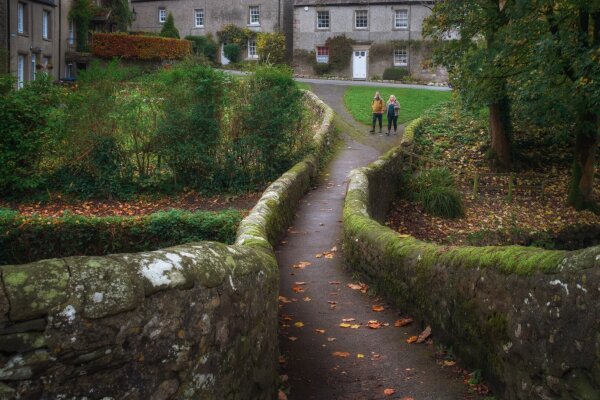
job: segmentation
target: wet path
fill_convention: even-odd
[[[368,164],[379,156],[383,147],[391,147],[399,138],[371,136],[364,145],[343,133],[344,145],[331,162],[320,183],[304,197],[299,206],[294,224],[277,250],[277,256],[281,270],[280,291],[280,351],[286,361],[282,366],[282,373],[288,375],[291,389],[288,399],[399,399],[410,397],[416,400],[465,399],[468,391],[451,372],[436,363],[433,346],[424,344],[407,344],[405,339],[420,332],[417,326],[398,328],[392,326],[399,317],[398,310],[389,309],[386,304],[384,312],[373,312],[372,306],[380,303],[358,290],[352,290],[346,285],[353,281],[352,274],[344,267],[340,241],[342,210],[348,175],[352,169]],[[348,123],[356,126],[343,107],[342,99],[343,89],[313,86],[313,91],[334,109]],[[377,329],[370,329],[365,326],[371,320],[391,324]],[[350,325],[361,325],[357,329],[340,327],[342,319],[352,319]],[[388,396],[383,395],[386,388],[394,388],[395,394]],[[346,357],[334,356],[334,352],[348,353]],[[379,142],[377,149],[370,146],[375,140]]]

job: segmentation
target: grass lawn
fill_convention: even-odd
[[[299,89],[308,90],[309,90],[310,92],[311,88],[310,84],[303,82],[297,82],[296,80],[296,84]]]
[[[399,123],[403,124],[420,116],[426,110],[436,104],[450,100],[452,95],[450,91],[437,91],[422,89],[383,87],[351,87],[345,92],[344,99],[345,106],[356,120],[370,126],[372,122],[371,102],[375,92],[379,90],[386,102],[393,93],[397,98],[401,106],[399,118]]]

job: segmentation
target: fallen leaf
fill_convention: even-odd
[[[377,322],[379,321],[373,320],[370,321],[369,320],[367,326],[372,329],[379,329],[381,326],[381,324]]]
[[[336,285],[340,284],[340,282],[338,281],[330,281],[329,284]]]
[[[337,303],[337,301],[328,301],[329,304],[336,305]]]
[[[293,286],[292,289],[295,293],[300,293],[304,292],[304,288],[303,288],[300,286]]]
[[[327,338],[327,340],[328,342],[332,342],[336,340],[336,338],[332,337],[331,337]]]
[[[343,317],[342,322],[351,322],[355,321],[355,318],[344,318]]]
[[[360,327],[360,325],[356,324],[352,325],[349,327],[352,329],[359,329]]]
[[[302,322],[297,322],[293,324],[295,325],[294,326],[298,328],[304,327],[304,323]]]
[[[326,331],[323,329],[315,329],[315,332],[320,334],[324,334]]]
[[[443,362],[443,366],[446,367],[450,367],[456,365],[456,361],[450,360],[446,360]]]
[[[399,400],[414,400],[414,398],[410,397],[404,397]]]
[[[384,309],[384,307],[380,305],[373,305],[372,308],[373,311],[376,312],[382,312]]]
[[[362,354],[358,353],[357,356],[357,358],[364,358],[365,357],[364,354]]]
[[[315,255],[315,258],[322,258],[323,256],[323,254],[321,253],[319,253]]]
[[[283,320],[286,321],[291,321],[293,318],[293,316],[289,314],[283,314],[282,317]]]
[[[285,364],[287,361],[285,357],[280,355],[278,359],[279,364]]]
[[[413,321],[413,319],[411,318],[404,318],[396,321],[394,324],[395,327],[402,327],[411,324]]]
[[[296,264],[292,265],[292,268],[299,269],[303,269],[307,267],[308,266],[312,265],[312,263],[307,261],[302,261]]]
[[[283,296],[279,296],[278,299],[280,302],[285,303],[291,303],[291,301],[287,298]]]
[[[385,390],[384,388],[384,395],[386,396],[390,396],[396,393],[395,389],[390,388],[386,388]]]
[[[325,254],[324,252],[324,257],[327,259],[332,259],[334,258],[334,254],[330,252],[326,252]]]
[[[333,246],[330,251],[333,252],[337,252],[337,246]]]
[[[306,285],[306,282],[295,282],[295,285]]]
[[[417,343],[421,343],[423,342],[431,336],[431,327],[429,326],[427,326],[423,332],[418,336]]]
[[[347,323],[341,323],[338,325],[342,328],[349,328],[351,325]]]
[[[416,342],[418,340],[418,336],[412,336],[407,339],[406,338],[406,343],[410,344]]]
[[[303,300],[303,301],[307,302],[311,301],[311,298],[307,296],[308,297],[304,297]]]
[[[292,336],[287,338],[291,341],[297,341],[298,339],[298,337],[294,337]]]
[[[346,358],[351,354],[348,352],[341,352],[337,351],[339,352],[335,352],[334,351],[333,356],[337,357]]]

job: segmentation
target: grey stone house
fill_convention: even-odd
[[[343,35],[352,40],[352,54],[347,66],[339,71],[332,72],[336,75],[356,79],[365,79],[377,76],[382,77],[386,68],[397,68],[406,69],[413,77],[431,81],[447,81],[447,74],[444,70],[436,68],[428,68],[426,64],[430,47],[421,34],[424,19],[430,15],[434,1],[400,0],[294,0],[294,11],[293,41],[294,49],[294,67],[298,73],[310,75],[314,74],[315,64],[328,64],[331,50],[326,44],[327,39]]]
[[[211,35],[217,40],[216,34],[226,25],[231,24],[241,27],[246,27],[255,32],[274,32],[282,30],[284,9],[286,7],[285,0],[190,0],[131,0],[131,4],[135,12],[136,18],[132,25],[132,31],[142,31],[159,32],[168,14],[172,13],[181,37],[192,35],[200,36]],[[244,59],[249,60],[258,59],[255,40],[250,40],[242,55]],[[222,52],[222,45],[220,59],[224,64],[228,63]]]

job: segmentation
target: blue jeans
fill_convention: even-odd
[[[380,131],[382,128],[382,114],[374,113],[373,112],[373,117],[372,122],[373,132],[375,129],[377,119],[379,121],[379,125]]]

